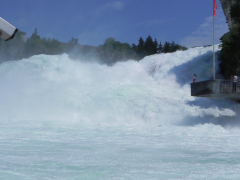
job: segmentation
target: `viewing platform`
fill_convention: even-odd
[[[203,97],[210,98],[229,99],[229,100],[240,101],[240,81],[237,82],[236,91],[237,92],[232,92],[232,89],[233,85],[232,80],[218,79],[212,79],[214,80],[200,81],[202,82],[191,83],[191,96]]]

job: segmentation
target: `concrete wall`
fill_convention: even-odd
[[[204,81],[195,83],[191,83],[191,96],[198,96],[212,94],[219,94],[220,92],[220,83],[216,80],[207,80],[209,81]]]

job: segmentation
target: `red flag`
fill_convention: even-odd
[[[216,0],[214,0],[213,5],[213,16],[215,17],[216,16],[216,12],[217,6]]]

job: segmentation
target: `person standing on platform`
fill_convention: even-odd
[[[193,83],[196,83],[197,81],[197,76],[198,75],[194,74],[193,79]]]
[[[233,79],[233,85],[232,92],[235,92],[236,94],[236,90],[237,80],[238,78],[236,74],[234,74]]]

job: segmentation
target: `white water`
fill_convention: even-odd
[[[139,62],[133,61],[122,62],[110,67],[84,61],[74,61],[69,59],[67,55],[51,56],[41,55],[18,61],[4,63],[0,65],[0,130],[0,179],[158,179],[239,179],[240,156],[238,142],[240,138],[238,117],[239,113],[239,105],[231,101],[190,97],[190,84],[194,73],[198,74],[198,81],[212,79],[212,47],[203,48],[199,47],[170,54],[164,54],[149,56]]]

